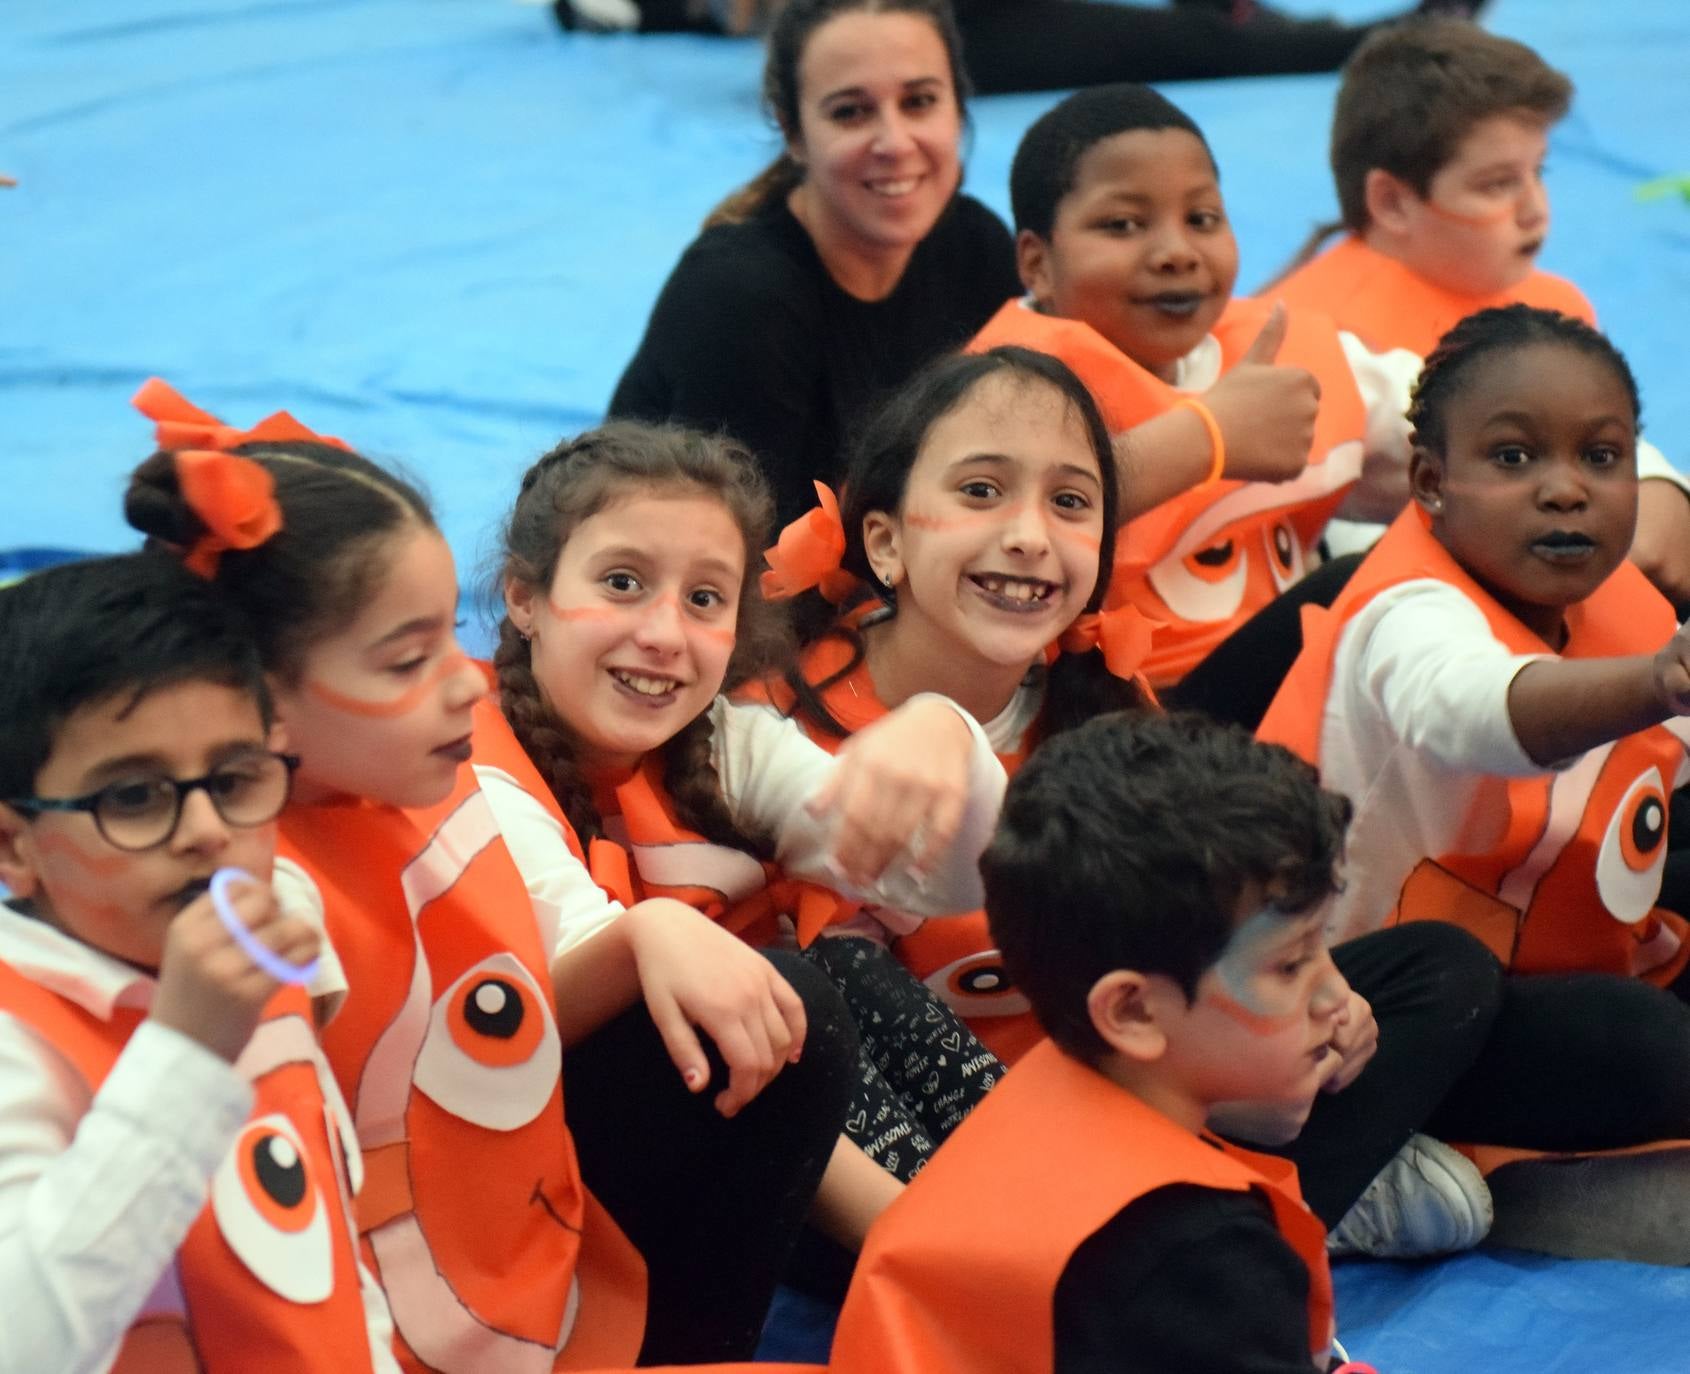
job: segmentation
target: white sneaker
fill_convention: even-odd
[[[1478,1244],[1490,1231],[1494,1209],[1487,1184],[1471,1161],[1448,1146],[1425,1135],[1415,1134],[1386,1166],[1328,1236],[1326,1249],[1331,1256],[1363,1255],[1378,1258],[1412,1258],[1464,1251]]]
[[[561,26],[567,30],[580,29],[595,32],[627,32],[639,28],[640,12],[632,0],[554,0],[554,11]]]

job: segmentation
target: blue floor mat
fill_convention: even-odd
[[[116,549],[132,543],[119,515],[123,476],[149,449],[150,431],[126,400],[147,375],[162,374],[199,403],[242,425],[280,407],[418,475],[433,493],[466,582],[480,572],[523,467],[561,436],[597,421],[664,276],[712,203],[769,158],[775,145],[756,108],[757,48],[705,39],[560,36],[544,8],[481,0],[6,0],[0,3],[0,170],[20,182],[0,195],[0,491],[1,576],[22,569],[24,548]],[[1690,456],[1690,389],[1682,388],[1677,312],[1690,302],[1690,205],[1635,199],[1644,180],[1690,169],[1690,17],[1681,0],[1633,0],[1625,6],[1498,0],[1486,11],[1492,28],[1532,43],[1577,80],[1579,100],[1550,145],[1555,224],[1543,262],[1582,284],[1641,376],[1651,437],[1678,463]],[[1433,1266],[1347,1266],[1340,1272],[1341,1320],[1353,1348],[1394,1373],[1690,1370],[1690,1279],[1674,1271],[1477,1256]],[[1323,155],[1335,77],[1305,77],[1173,87],[1213,143],[1243,252],[1243,284],[1268,279],[1333,203]],[[1008,163],[1022,129],[1052,98],[1021,95],[976,101],[968,187],[1003,212]],[[776,1318],[769,1350],[814,1354],[832,1320],[789,1300]],[[1371,15],[1390,1],[1314,0],[1291,8]]]

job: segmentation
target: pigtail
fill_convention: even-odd
[[[1045,695],[1040,717],[1040,736],[1047,739],[1082,724],[1099,715],[1114,711],[1158,709],[1136,680],[1117,676],[1110,671],[1100,650],[1094,649],[1083,653],[1063,652],[1045,672]]]
[[[179,555],[206,533],[206,526],[185,500],[172,451],[158,451],[148,458],[132,474],[124,499],[124,515],[127,523],[145,537],[145,547]]]
[[[749,182],[732,192],[714,207],[703,222],[702,229],[749,222],[770,206],[782,202],[803,180],[803,171],[785,151]]]
[[[664,786],[673,804],[675,816],[682,824],[713,843],[751,853],[764,860],[774,858],[774,840],[772,834],[747,834],[736,825],[724,798],[712,754],[714,721],[708,709],[663,745]]]
[[[493,657],[501,709],[517,740],[553,794],[583,847],[604,834],[602,821],[576,761],[573,744],[543,702],[531,666],[529,646],[507,617],[500,623],[498,644]]]

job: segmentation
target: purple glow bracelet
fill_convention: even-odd
[[[321,958],[314,958],[303,965],[297,965],[280,957],[251,933],[235,909],[228,894],[229,884],[240,881],[256,883],[256,879],[242,869],[224,866],[215,872],[209,884],[209,890],[213,906],[219,919],[230,935],[259,968],[281,983],[304,985],[314,980],[320,966]]]

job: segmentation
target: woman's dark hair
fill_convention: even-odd
[[[842,608],[830,605],[817,592],[806,593],[795,608],[801,640],[833,635],[847,641],[853,652],[844,667],[818,683],[808,682],[799,665],[789,665],[784,678],[795,697],[794,712],[806,715],[820,729],[841,739],[850,733],[828,710],[823,694],[857,669],[867,650],[859,631],[843,618],[878,593],[864,545],[863,524],[870,511],[897,513],[902,507],[909,476],[934,425],[961,406],[978,387],[995,376],[1023,387],[1046,386],[1057,391],[1080,421],[1098,463],[1102,493],[1102,521],[1097,580],[1085,609],[1093,612],[1103,603],[1112,571],[1121,500],[1111,438],[1094,398],[1068,366],[1050,355],[1017,346],[1001,346],[982,353],[946,355],[923,368],[871,417],[853,445],[846,470],[840,508],[847,542],[841,566],[865,584]],[[1040,731],[1051,735],[1104,711],[1143,704],[1135,686],[1110,674],[1099,651],[1060,655],[1048,673]],[[881,591],[893,615],[897,610],[890,591]]]
[[[924,18],[933,25],[946,50],[959,115],[966,121],[966,105],[970,87],[963,60],[961,38],[948,0],[791,0],[774,19],[768,34],[762,84],[763,105],[785,141],[796,137],[800,128],[800,71],[803,54],[813,34],[832,19],[847,13],[904,13]],[[704,227],[745,222],[796,188],[803,179],[803,170],[784,148],[774,161],[751,181],[725,198],[706,218]]]
[[[266,671],[289,685],[298,682],[307,648],[317,638],[350,620],[379,580],[393,551],[391,536],[407,528],[436,529],[433,514],[421,491],[360,455],[324,442],[251,442],[233,450],[267,469],[283,519],[281,530],[256,548],[223,552],[213,578],[218,589],[231,597],[252,625]],[[160,450],[133,472],[123,506],[128,523],[147,537],[148,545],[180,552],[191,548],[207,529],[182,494],[173,451]]]
[[[790,657],[790,636],[783,609],[761,599],[756,583],[764,549],[771,541],[773,498],[750,453],[730,440],[674,426],[615,420],[555,447],[528,469],[504,531],[499,587],[515,580],[542,594],[550,587],[564,544],[583,522],[616,503],[641,494],[699,494],[721,501],[741,531],[745,568],[738,606],[735,646],[723,683],[723,692],[775,669]],[[546,704],[532,668],[530,647],[507,615],[501,621],[494,661],[503,713],[584,844],[604,831],[577,758],[577,743],[566,726]],[[706,710],[662,746],[665,785],[681,823],[716,843],[771,857],[772,837],[741,832],[728,811],[711,755],[713,722]]]
[[[1554,311],[1517,304],[1480,311],[1464,318],[1442,337],[1426,360],[1413,390],[1408,414],[1414,445],[1442,455],[1446,442],[1445,413],[1450,400],[1460,393],[1478,363],[1496,352],[1549,342],[1569,347],[1607,364],[1624,386],[1640,429],[1641,405],[1636,381],[1623,355],[1601,332],[1582,321]]]

